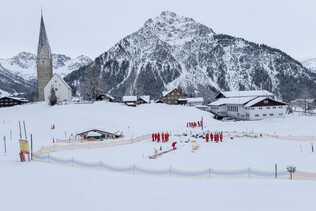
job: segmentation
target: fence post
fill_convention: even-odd
[[[209,168],[209,179],[211,176],[211,168]]]
[[[248,167],[248,177],[250,180],[250,167]]]
[[[277,179],[277,164],[275,164],[275,179]]]

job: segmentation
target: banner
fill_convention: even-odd
[[[20,149],[23,154],[29,154],[29,150],[28,141],[26,140],[19,140]]]

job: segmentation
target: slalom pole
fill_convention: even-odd
[[[21,125],[20,120],[19,123],[19,129],[20,135],[20,139],[22,139]]]
[[[27,135],[26,130],[25,121],[23,121],[24,128],[25,136],[26,141],[27,139]]]

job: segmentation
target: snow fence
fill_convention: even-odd
[[[67,159],[54,156],[50,154],[57,151],[102,148],[136,143],[151,138],[151,135],[144,135],[134,139],[113,141],[108,143],[104,142],[68,143],[62,144],[56,144],[49,146],[43,146],[39,151],[32,153],[32,159],[36,161],[58,164],[67,166],[84,168],[117,172],[122,172],[134,174],[165,176],[200,178],[255,178],[278,179],[289,179],[290,175],[288,171],[267,171],[250,168],[231,170],[223,170],[210,168],[199,170],[185,170],[177,169],[172,167],[160,169],[152,169],[136,165],[122,166],[114,166],[101,161],[97,162],[86,162],[71,158]]]
[[[193,178],[248,178],[277,179],[289,179],[290,175],[288,171],[270,171],[260,170],[252,168],[239,169],[235,170],[223,170],[210,168],[206,169],[198,170],[185,170],[177,169],[172,167],[168,168],[156,169],[146,168],[138,165],[120,166],[115,166],[105,163],[101,161],[97,162],[86,162],[78,160],[74,158],[65,159],[53,156],[49,153],[40,155],[38,154],[33,154],[33,160],[38,161],[57,164],[74,167],[78,167],[90,169],[102,170],[116,172],[123,172],[133,174],[164,176],[186,177]],[[293,178],[296,179],[296,177]]]

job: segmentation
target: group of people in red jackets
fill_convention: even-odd
[[[202,121],[199,121],[195,122],[189,122],[187,123],[187,127],[189,127],[194,128],[198,126],[198,127],[202,127],[203,126],[203,122]]]
[[[158,133],[153,133],[152,136],[152,140],[153,142],[157,141],[157,143],[159,143],[161,139],[162,142],[168,142],[169,140],[169,136],[170,136],[168,132],[164,133],[163,131],[160,135],[159,131]]]
[[[205,137],[206,142],[210,141],[209,140],[213,141],[214,140],[217,144],[220,140],[221,143],[223,140],[223,134],[222,132],[218,133],[219,132],[214,132],[214,135],[211,131],[210,133],[207,133]]]

